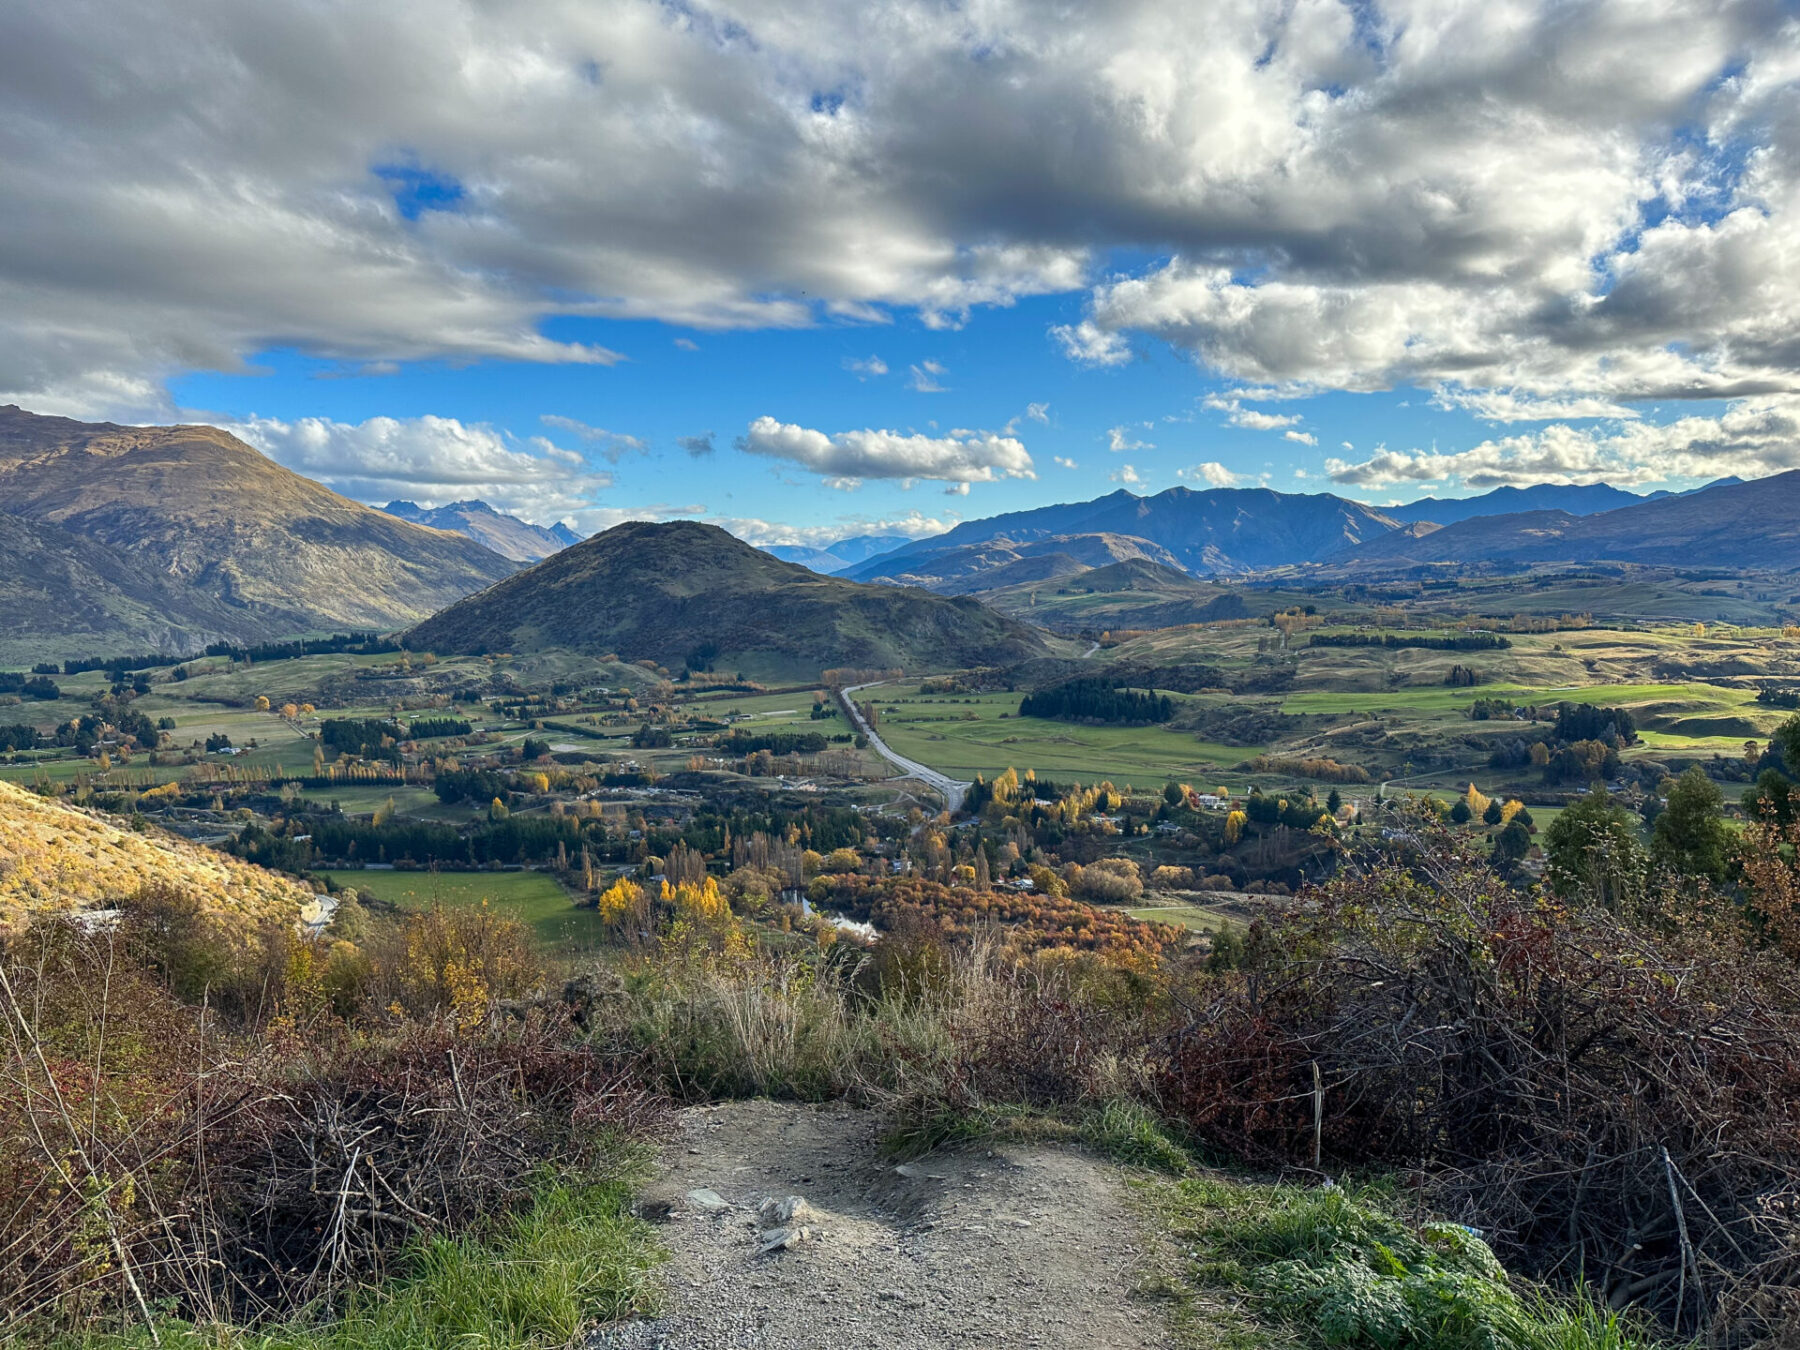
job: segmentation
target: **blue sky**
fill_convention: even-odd
[[[631,517],[700,514],[759,542],[819,541],[864,529],[923,531],[1010,508],[1179,484],[1336,491],[1376,503],[1542,482],[1653,488],[1800,469],[1800,21],[1764,0],[1339,0],[1125,0],[1068,11],[1025,0],[686,0],[416,0],[405,7],[311,0],[220,7],[209,0],[72,1],[0,14],[0,400],[41,412],[133,422],[210,419],[293,468],[363,501],[484,499],[528,518],[595,530]]]

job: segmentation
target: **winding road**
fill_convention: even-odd
[[[959,810],[971,783],[951,778],[920,763],[900,755],[889,747],[867,722],[856,705],[853,695],[863,689],[874,687],[871,683],[847,687],[839,691],[839,699],[854,727],[868,738],[870,745],[886,760],[900,769],[903,774],[917,779],[945,796],[947,810],[953,815]]]

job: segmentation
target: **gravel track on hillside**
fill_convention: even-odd
[[[589,1342],[593,1350],[825,1350],[832,1347],[908,1350],[953,1346],[1087,1350],[1163,1350],[1173,1344],[1159,1307],[1133,1297],[1142,1251],[1117,1169],[1072,1146],[1026,1145],[966,1148],[935,1154],[899,1168],[879,1151],[880,1120],[870,1112],[751,1100],[683,1111],[660,1173],[639,1205],[671,1252],[663,1317],[604,1329]],[[805,1203],[791,1220],[777,1208],[791,1196]],[[790,1246],[765,1252],[785,1232],[795,1237]]]

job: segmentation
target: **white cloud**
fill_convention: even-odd
[[[962,6],[831,3],[423,0],[397,7],[333,0],[145,0],[132,5],[13,5],[0,44],[0,161],[7,166],[5,248],[0,250],[0,398],[68,411],[166,410],[165,380],[186,370],[238,370],[257,352],[289,347],[358,372],[418,359],[615,363],[619,352],[547,335],[562,317],[646,318],[710,329],[888,321],[902,308],[937,329],[1032,295],[1088,292],[1085,312],[1050,335],[1075,360],[1111,367],[1164,340],[1228,379],[1290,392],[1418,386],[1481,398],[1495,420],[1566,420],[1643,399],[1766,397],[1800,390],[1800,31],[1786,5],[1758,0],[1662,0],[1661,5],[1462,0],[1371,7],[1342,0],[1220,0],[1196,23],[1192,7],[1143,1],[1072,9],[1009,0]],[[1097,277],[1095,259],[1150,254],[1165,262]]]
[[[1109,451],[1118,453],[1155,448],[1154,444],[1143,440],[1133,439],[1133,433],[1126,425],[1111,427],[1107,433]]]
[[[946,495],[968,496],[970,490],[968,482],[964,481],[949,484],[943,490]]]
[[[1637,410],[1609,399],[1586,397],[1538,398],[1524,397],[1507,390],[1476,391],[1441,388],[1433,395],[1433,407],[1463,409],[1484,420],[1498,422],[1602,419],[1635,419],[1640,415]]]
[[[691,352],[696,352],[700,350],[698,344],[692,340],[684,337],[679,337],[673,340],[673,345],[681,350]]]
[[[934,360],[928,359],[910,367],[908,386],[918,392],[930,393],[945,392],[945,387],[941,382],[941,377],[947,373],[946,367]]]
[[[800,526],[748,517],[706,516],[707,522],[719,525],[737,537],[760,547],[779,545],[823,546],[856,535],[891,535],[921,538],[943,533],[954,527],[957,519],[931,516],[916,511],[899,517],[839,516],[834,523]]]
[[[1049,424],[1049,404],[1045,402],[1028,403],[1025,413],[1026,419],[1043,424]]]
[[[1314,446],[1318,444],[1317,436],[1311,433],[1290,429],[1284,432],[1284,439],[1309,446]]]
[[[1071,458],[1060,456],[1053,456],[1053,462],[1062,468],[1073,470],[1079,467],[1077,462]]]
[[[1219,462],[1208,461],[1189,468],[1177,471],[1177,476],[1202,481],[1212,487],[1219,488],[1231,487],[1240,481],[1240,476],[1232,472]]]
[[[1109,479],[1114,482],[1126,485],[1137,485],[1144,481],[1132,465],[1126,464],[1119,469],[1109,474]]]
[[[589,425],[576,419],[556,414],[544,414],[539,417],[543,424],[567,432],[596,447],[596,452],[610,463],[616,464],[628,453],[644,454],[648,452],[648,444],[642,438]]]
[[[878,356],[872,355],[864,359],[846,358],[844,362],[844,368],[857,374],[860,378],[876,377],[886,375],[889,371],[888,365]]]
[[[1212,410],[1226,412],[1229,425],[1251,430],[1268,431],[1292,427],[1304,420],[1302,416],[1270,414],[1254,408],[1245,409],[1238,398],[1228,398],[1218,395],[1208,395],[1203,401],[1203,406]]]
[[[590,508],[593,494],[612,485],[610,475],[591,470],[582,456],[535,437],[523,444],[487,426],[466,424],[454,418],[426,416],[401,419],[379,416],[354,425],[315,417],[289,421],[256,417],[223,425],[277,462],[355,499],[378,503],[405,497],[431,506],[475,498],[532,520],[549,521]]]
[[[1463,451],[1392,451],[1381,445],[1365,461],[1327,460],[1325,467],[1332,480],[1349,486],[1379,486],[1449,479],[1475,489],[1545,482],[1567,484],[1603,480],[1621,486],[1734,475],[1752,479],[1800,467],[1800,397],[1742,399],[1715,417],[1691,416],[1660,424],[1641,419],[1611,429],[1554,424],[1537,431],[1487,441]]]
[[[738,446],[749,453],[792,462],[819,473],[839,478],[880,479],[922,479],[961,482],[991,482],[1006,478],[1035,478],[1031,457],[1018,439],[982,432],[964,432],[940,438],[885,430],[855,430],[832,435],[762,416],[753,421]]]

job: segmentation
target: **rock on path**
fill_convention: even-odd
[[[685,1111],[667,1152],[661,1177],[645,1194],[641,1211],[664,1222],[658,1234],[671,1252],[664,1317],[603,1329],[590,1343],[592,1350],[924,1350],[960,1346],[1055,1350],[1160,1350],[1173,1344],[1159,1308],[1132,1297],[1141,1251],[1117,1170],[1072,1147],[1025,1145],[968,1148],[934,1155],[899,1168],[879,1151],[879,1120],[869,1112],[751,1100]]]

